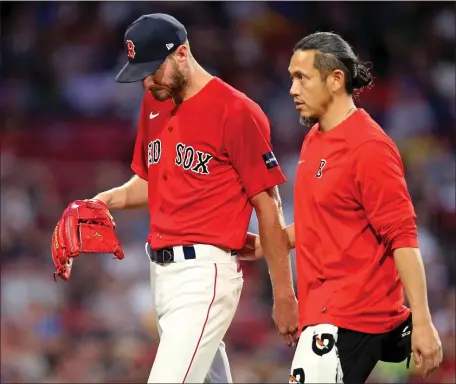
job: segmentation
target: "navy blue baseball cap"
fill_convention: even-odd
[[[124,37],[124,43],[128,61],[116,77],[116,82],[127,83],[141,81],[146,77],[152,74],[159,68],[169,55],[187,40],[187,32],[184,26],[180,22],[170,15],[159,13],[141,16],[128,27]]]

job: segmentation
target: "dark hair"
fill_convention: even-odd
[[[318,51],[314,60],[314,67],[319,70],[322,75],[325,78],[332,72],[337,69],[343,70],[345,77],[345,87],[348,94],[353,94],[354,91],[359,90],[372,84],[373,78],[369,72],[370,66],[368,67],[366,63],[361,63],[351,47],[342,37],[337,34],[330,32],[318,32],[307,36],[300,40],[294,47],[293,52],[300,50],[314,50]]]

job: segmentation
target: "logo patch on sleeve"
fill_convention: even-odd
[[[279,164],[273,152],[268,152],[270,153],[263,154],[262,156],[266,166],[269,169],[273,168],[279,165]]]

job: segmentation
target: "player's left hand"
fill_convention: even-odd
[[[274,295],[274,299],[273,312],[272,316],[279,334],[283,336],[286,344],[290,347],[294,347],[296,345],[299,326],[298,303],[295,296],[282,296]]]
[[[418,369],[421,370],[424,378],[428,377],[431,374],[439,367],[443,359],[443,355],[441,342],[438,334],[431,320],[423,323],[413,324],[412,333],[412,351],[415,364]]]

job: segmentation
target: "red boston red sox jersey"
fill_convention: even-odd
[[[327,323],[365,333],[382,333],[392,330],[402,323],[410,312],[403,304],[404,300],[402,288],[395,266],[393,251],[399,247],[418,247],[414,211],[404,178],[404,171],[399,152],[393,142],[363,109],[359,109],[338,126],[327,132],[320,132],[317,124],[306,136],[299,161],[295,185],[295,232],[298,278],[298,297],[301,327],[308,325]]]
[[[259,106],[242,93],[215,77],[198,93],[175,108],[173,101],[157,102],[149,92],[144,95],[132,165],[133,171],[140,177],[148,181],[148,195],[150,218],[150,230],[148,241],[154,249],[178,245],[209,244],[232,249],[241,249],[244,243],[253,208],[249,201],[251,197],[286,180],[272,151],[269,121]]]

